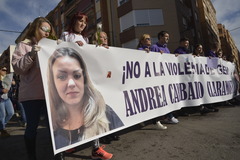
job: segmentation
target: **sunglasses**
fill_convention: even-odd
[[[7,69],[0,69],[3,71],[7,71]]]
[[[49,27],[44,26],[39,28],[41,29],[41,30],[45,32],[50,33],[51,29],[50,31]]]
[[[148,38],[146,38],[144,39],[150,41],[152,39]]]

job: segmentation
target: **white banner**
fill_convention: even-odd
[[[58,45],[54,40],[44,39],[40,41],[41,50],[38,55],[39,57],[49,117],[54,154],[85,143],[114,132],[118,131],[136,124],[187,106],[198,106],[205,103],[212,103],[231,99],[236,93],[236,88],[234,76],[234,64],[220,59],[211,59],[204,57],[194,57],[191,55],[180,55],[176,57],[174,54],[162,54],[154,52],[147,53],[144,51],[112,47],[108,49],[91,45],[85,45],[81,47],[74,43],[64,42]]]

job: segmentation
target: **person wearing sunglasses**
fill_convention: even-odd
[[[11,119],[14,114],[14,109],[11,101],[8,97],[8,93],[11,85],[10,86],[9,82],[12,77],[6,75],[7,71],[7,68],[2,66],[0,68],[0,131],[1,135],[0,136],[3,138],[9,137],[10,135],[5,128],[6,128],[6,125],[10,119]]]
[[[27,124],[26,129],[24,135],[25,144],[27,151],[28,156],[28,160],[37,160],[36,149],[36,143],[37,129],[39,124],[41,113],[44,111],[45,116],[48,121],[47,115],[45,98],[42,79],[39,64],[38,57],[37,55],[41,48],[37,43],[43,38],[48,38],[55,39],[55,32],[52,25],[49,20],[43,17],[38,17],[31,23],[30,27],[20,43],[18,43],[12,57],[12,64],[15,74],[20,75],[19,94],[19,100],[22,104],[24,108],[27,120]],[[62,154],[59,154],[54,157],[55,160],[63,160]],[[48,127],[48,122],[46,122],[46,123]]]
[[[138,42],[137,49],[140,50],[146,50],[144,51],[148,52],[150,51],[151,43],[151,38],[149,34],[143,34],[139,39],[139,44]]]

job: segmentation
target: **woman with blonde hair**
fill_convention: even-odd
[[[102,46],[106,48],[109,48],[108,43],[108,37],[106,32],[102,31],[98,31],[94,33],[96,34],[93,35],[93,39],[92,43],[98,45],[98,46]]]
[[[149,34],[143,34],[139,39],[139,44],[138,42],[137,49],[140,50],[144,50],[148,52],[150,51],[151,43],[151,38]]]
[[[90,80],[85,63],[82,58],[80,54],[75,50],[71,48],[66,47],[57,49],[49,59],[48,76],[49,95],[50,105],[52,117],[52,121],[54,132],[54,136],[56,149],[66,146],[97,135],[101,134],[113,129],[123,126],[122,122],[115,112],[108,106],[106,105],[102,96],[100,92],[95,89]],[[113,155],[106,152],[102,159],[110,159]],[[94,155],[95,151],[93,151],[93,157],[96,157],[98,155]],[[100,150],[103,148],[100,147],[96,150]]]

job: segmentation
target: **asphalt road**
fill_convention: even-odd
[[[139,125],[134,126],[119,132],[120,136],[120,141],[112,141],[111,144],[106,144],[105,150],[114,154],[112,160],[191,160],[240,160],[240,105],[236,106],[219,106],[219,112],[215,113],[210,113],[202,117],[198,112],[188,117],[178,117],[180,123],[175,125],[171,124],[167,124],[168,130],[156,130],[154,125],[150,123],[143,127]],[[24,128],[19,126],[19,125],[15,116],[6,127],[12,136],[8,138],[0,138],[0,160],[27,160],[26,152],[23,139]],[[38,160],[49,160],[53,159],[53,155],[50,140],[47,129],[43,126],[40,126],[38,134],[37,145],[38,143],[37,154]],[[66,154],[66,160],[91,160],[91,144],[89,143],[78,147],[74,153]]]

